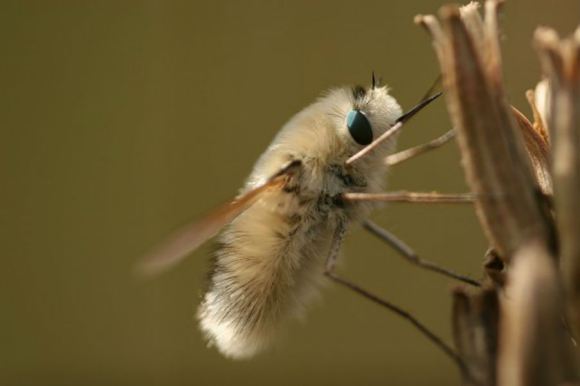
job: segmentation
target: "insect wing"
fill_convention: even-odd
[[[205,242],[217,234],[225,225],[229,223],[260,199],[263,193],[275,189],[280,189],[284,184],[284,178],[272,178],[267,182],[216,208],[199,220],[186,225],[176,231],[144,257],[137,270],[142,274],[151,275],[160,273],[174,266]]]

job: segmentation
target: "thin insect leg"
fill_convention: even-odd
[[[377,193],[344,193],[341,195],[341,199],[348,202],[359,201],[388,202],[426,203],[474,203],[474,196],[470,193],[450,194],[446,194],[434,192],[415,192],[397,191],[399,192]]]
[[[394,124],[381,135],[372,142],[363,148],[344,162],[348,165],[363,157],[389,138],[396,134],[402,128],[404,123],[414,116],[418,112],[437,98],[443,94],[440,92],[424,100],[399,117]]]
[[[412,315],[408,312],[389,302],[384,300],[359,286],[330,272],[325,274],[330,278],[337,283],[342,285],[370,300],[386,308],[408,321],[413,325],[434,344],[446,354],[450,359],[454,361],[459,368],[464,374],[468,374],[468,370],[466,365],[460,355],[449,346],[439,337]]]
[[[384,307],[408,321],[414,326],[446,355],[455,362],[462,372],[468,375],[467,367],[458,353],[457,353],[440,338],[410,313],[351,282],[337,275],[334,271],[339,250],[346,231],[346,225],[342,224],[337,227],[332,243],[325,267],[325,275],[337,283]]]
[[[467,276],[459,274],[438,265],[437,264],[419,257],[412,248],[405,243],[390,232],[371,221],[367,220],[363,222],[364,229],[365,229],[385,242],[401,255],[404,258],[411,263],[417,266],[443,275],[463,282],[478,287],[482,286],[479,282]]]
[[[455,132],[453,128],[444,134],[424,144],[409,148],[386,157],[385,162],[388,166],[392,166],[403,162],[409,159],[413,158],[417,156],[438,148],[449,142],[449,141],[455,137]]]

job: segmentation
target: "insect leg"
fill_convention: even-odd
[[[368,153],[401,130],[405,122],[414,116],[418,112],[437,98],[442,95],[442,91],[421,101],[414,107],[405,113],[397,119],[394,125],[393,125],[381,135],[348,159],[346,160],[346,164],[348,165],[363,157]]]
[[[456,363],[459,368],[464,374],[468,374],[467,367],[460,355],[449,346],[438,336],[434,333],[410,313],[397,306],[390,302],[385,300],[354,283],[337,275],[334,271],[339,250],[346,231],[346,226],[342,224],[337,227],[325,266],[325,275],[335,282],[384,307],[398,315],[409,322],[416,328],[451,359]]]
[[[363,227],[368,231],[385,242],[401,255],[404,258],[411,263],[422,268],[432,271],[477,287],[482,286],[479,282],[467,276],[456,273],[451,270],[440,266],[430,261],[420,258],[412,248],[389,231],[381,227],[372,221],[367,220],[363,222]]]
[[[474,196],[470,193],[448,194],[433,192],[415,192],[397,191],[399,192],[377,193],[344,193],[341,195],[341,199],[348,202],[361,201],[388,202],[438,203],[474,203]]]
[[[385,163],[390,166],[398,164],[422,154],[440,147],[447,143],[455,137],[455,132],[453,128],[442,135],[424,144],[409,148],[390,155],[385,158]]]

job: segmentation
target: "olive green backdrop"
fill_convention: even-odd
[[[428,36],[411,21],[416,13],[433,13],[443,1],[220,1],[216,2],[136,1],[1,1],[0,6],[0,168],[1,178],[0,385],[350,385],[457,384],[456,370],[449,361],[404,320],[344,289],[330,284],[303,323],[295,323],[271,352],[246,362],[234,362],[205,347],[193,317],[208,266],[211,244],[205,245],[178,268],[152,281],[141,281],[130,273],[139,256],[174,228],[233,196],[274,133],[289,117],[331,86],[370,82],[371,69],[381,75],[405,109],[421,97],[438,73]],[[450,289],[457,284],[410,266],[382,244],[360,230],[351,234],[344,248],[343,274],[410,310],[449,341]],[[375,214],[375,219],[411,244],[422,256],[477,277],[486,244],[470,207],[393,204]],[[580,3],[572,0],[545,1],[509,0],[503,20],[506,76],[511,101],[528,113],[523,93],[538,80],[538,66],[530,40],[534,26],[547,23],[568,34],[580,20]],[[394,168],[389,177],[392,189],[466,191],[456,147],[452,145]],[[401,139],[402,148],[427,141],[450,128],[443,101],[438,101],[407,127]]]

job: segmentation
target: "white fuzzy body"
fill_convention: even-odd
[[[334,199],[344,192],[382,192],[385,169],[383,159],[394,149],[394,140],[384,144],[351,166],[345,166],[345,161],[363,147],[351,138],[344,119],[350,110],[357,109],[363,112],[371,124],[374,139],[390,127],[401,114],[401,109],[384,87],[369,89],[342,88],[334,90],[297,114],[284,126],[258,161],[242,192],[252,189],[265,181],[293,160],[300,160],[303,166],[282,191],[270,192],[228,225],[221,235],[208,290],[205,294],[198,313],[201,328],[209,340],[225,355],[236,358],[249,357],[265,348],[286,320],[293,316],[299,316],[320,282],[335,230],[340,222],[357,222],[365,218],[371,209],[369,204],[341,205]]]

